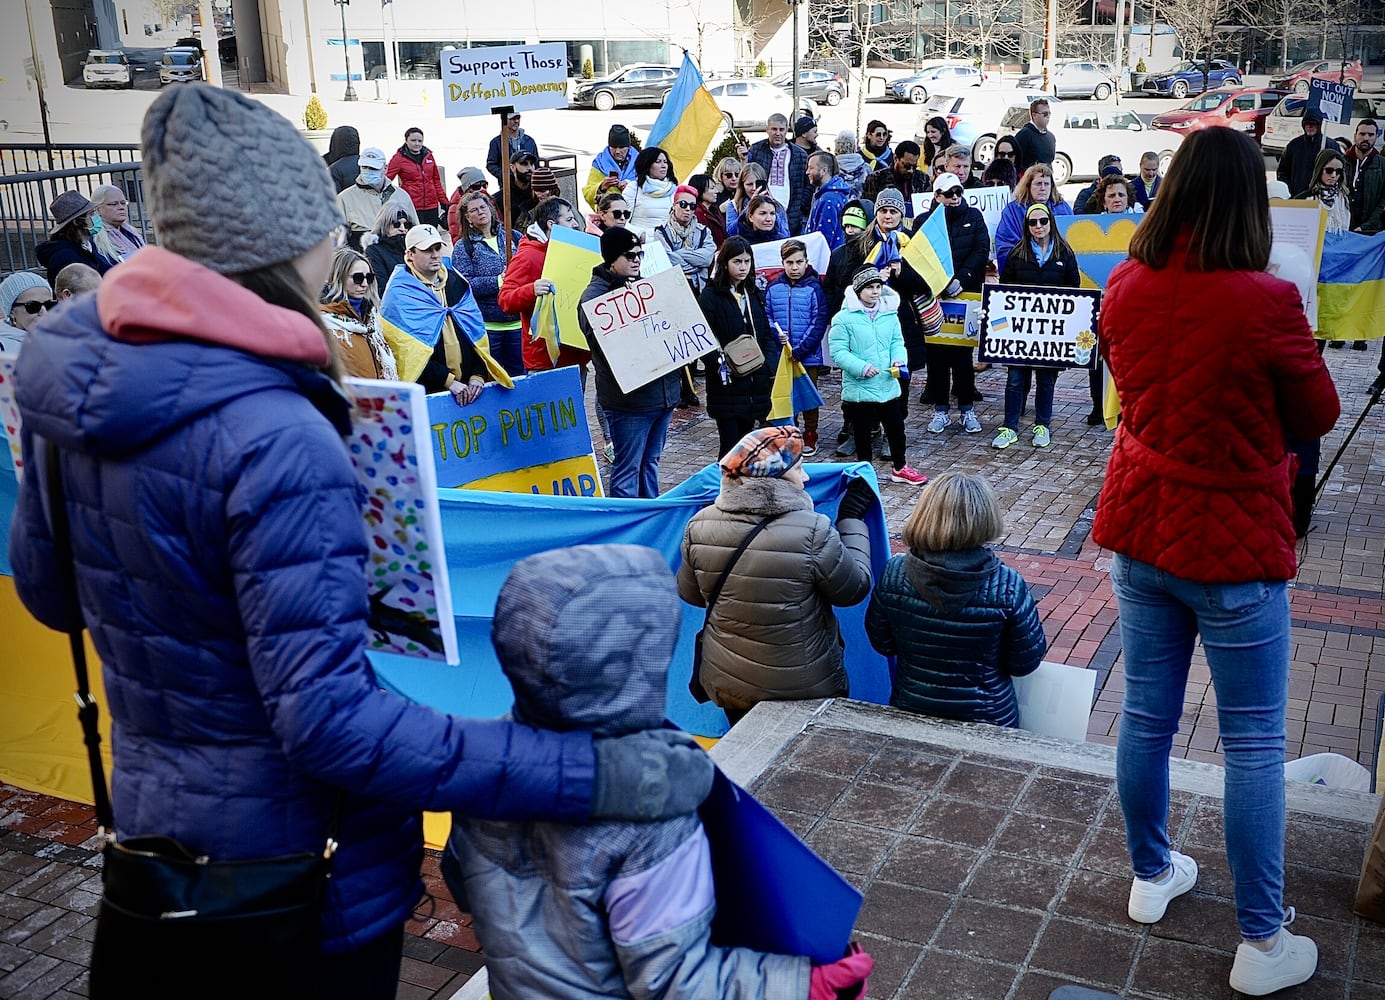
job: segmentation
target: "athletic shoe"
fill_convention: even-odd
[[[1198,876],[1198,866],[1194,859],[1175,851],[1170,851],[1171,872],[1163,882],[1138,878],[1133,878],[1128,903],[1128,916],[1138,923],[1152,924],[1162,919],[1171,900],[1191,890],[1196,883]]]
[[[947,411],[935,411],[926,429],[931,433],[938,434],[943,432],[951,423],[951,421]]]
[[[928,477],[906,465],[901,468],[891,470],[890,478],[892,482],[921,486],[928,482]]]
[[[1327,342],[1327,347],[1331,349],[1343,349],[1345,346],[1345,342],[1338,340],[1331,340]]]
[[[1032,437],[1032,445],[1036,448],[1046,448],[1050,445],[1051,441],[1050,433],[1046,427],[1042,425],[1036,425],[1033,430]]]
[[[1355,351],[1361,351],[1363,352],[1367,350],[1367,345],[1365,340],[1356,340],[1351,344],[1351,349]]]
[[[1002,427],[992,442],[991,446],[995,449],[1002,450],[1017,442],[1018,438],[1017,432],[1007,427]]]
[[[1229,981],[1232,988],[1238,992],[1250,996],[1263,996],[1307,981],[1315,972],[1318,959],[1318,948],[1312,939],[1291,934],[1286,926],[1279,931],[1279,939],[1269,952],[1262,951],[1245,942],[1238,945]],[[1294,919],[1292,906],[1286,924]]]
[[[806,431],[802,434],[804,443],[802,453],[803,457],[815,455],[817,449],[818,435],[817,431]]]
[[[855,440],[853,435],[849,434],[844,439],[840,439],[836,448],[836,455],[844,457],[854,456],[856,452]]]
[[[608,463],[614,463],[615,454],[613,444],[608,442],[604,447],[603,452],[605,459]]]
[[[963,429],[967,433],[979,433],[982,429],[982,425],[973,410],[969,409],[962,412],[961,416]]]

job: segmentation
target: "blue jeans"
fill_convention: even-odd
[[[615,450],[615,458],[610,478],[610,496],[620,498],[656,498],[659,494],[658,465],[665,445],[666,433],[674,411],[669,408],[649,411],[630,412],[608,409],[606,415],[610,430],[610,440]]]
[[[1117,750],[1117,782],[1134,874],[1142,878],[1155,878],[1169,866],[1169,758],[1174,734],[1178,731],[1194,642],[1200,633],[1213,682],[1225,762],[1224,820],[1227,857],[1233,878],[1238,921],[1244,940],[1265,940],[1277,933],[1283,921],[1285,803],[1283,766],[1290,638],[1287,586],[1282,580],[1210,585],[1183,579],[1117,553],[1110,572],[1119,607],[1126,684]]]
[[[1035,425],[1049,427],[1052,420],[1054,389],[1059,370],[1054,368],[1036,368],[1025,366],[1008,366],[1005,393],[1005,414],[1003,424],[1013,431],[1018,431],[1021,412],[1029,392],[1032,376],[1037,380],[1035,393]]]

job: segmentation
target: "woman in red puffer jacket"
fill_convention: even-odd
[[[1296,573],[1290,494],[1294,463],[1285,438],[1318,438],[1331,429],[1340,411],[1335,387],[1316,349],[1295,286],[1266,273],[1271,242],[1263,156],[1250,138],[1228,129],[1207,129],[1187,137],[1130,245],[1130,258],[1111,274],[1100,318],[1100,348],[1120,392],[1122,415],[1094,523],[1094,538],[1115,553],[1110,571],[1119,605],[1126,680],[1117,754],[1117,780],[1134,874],[1127,912],[1138,923],[1159,921],[1171,899],[1192,889],[1198,877],[1196,861],[1169,848],[1169,753],[1179,725],[1194,643],[1200,636],[1215,689],[1225,764],[1224,826],[1241,938],[1229,979],[1234,990],[1259,996],[1309,979],[1317,966],[1314,941],[1288,933],[1284,905],[1284,746],[1289,654],[1288,579]]]
[[[441,166],[437,164],[433,152],[423,144],[423,131],[417,127],[410,127],[405,134],[405,140],[387,164],[386,175],[409,195],[416,209],[420,223],[440,225],[445,218],[449,201]]]

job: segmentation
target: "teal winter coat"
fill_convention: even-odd
[[[901,301],[897,292],[885,285],[873,320],[862,304],[853,289],[846,290],[842,309],[832,319],[829,334],[829,342],[833,363],[842,369],[842,401],[880,403],[897,398],[900,393],[899,380],[890,373],[891,363],[907,359],[898,311]],[[862,374],[868,365],[876,366],[878,373],[868,378]]]

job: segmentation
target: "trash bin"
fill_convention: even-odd
[[[1371,775],[1369,770],[1351,759],[1337,753],[1321,753],[1285,762],[1285,779],[1340,789],[1367,792],[1371,790]]]

